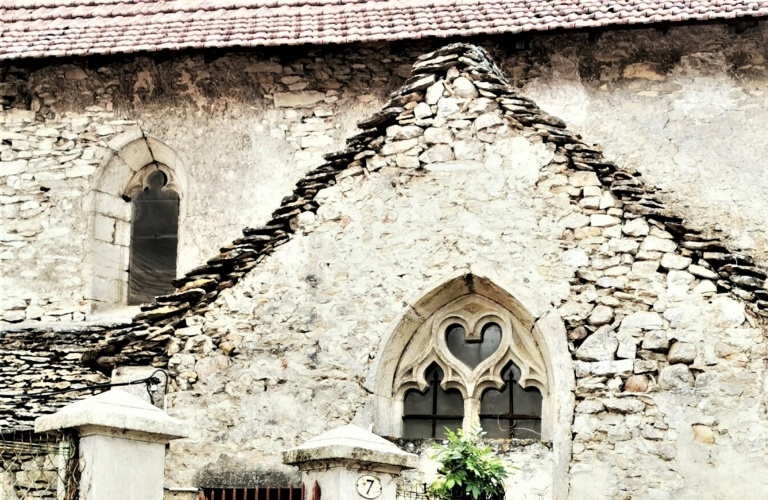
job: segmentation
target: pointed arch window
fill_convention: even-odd
[[[480,412],[480,424],[489,438],[502,438],[539,439],[541,435],[542,394],[536,387],[523,388],[519,384],[521,370],[511,361],[502,372],[501,377],[504,382],[503,389],[487,389],[482,393]]]
[[[128,305],[150,302],[157,296],[174,292],[172,281],[176,277],[179,218],[179,195],[169,184],[169,175],[157,166],[152,166],[141,178],[140,187],[131,198],[133,215],[131,225],[128,295]]]
[[[546,364],[533,339],[523,334],[525,327],[510,313],[498,304],[480,295],[471,294],[453,301],[437,311],[417,330],[399,361],[394,380],[394,396],[402,399],[402,436],[409,438],[442,438],[445,427],[470,429],[479,422],[490,438],[540,439],[543,401],[547,391]]]
[[[425,377],[429,385],[424,391],[413,389],[408,390],[404,396],[403,437],[408,438],[445,438],[445,428],[455,431],[461,427],[464,415],[463,400],[461,392],[455,389],[445,390],[440,383],[444,376],[443,370],[436,364],[432,364],[426,370]]]

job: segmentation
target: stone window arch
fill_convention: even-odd
[[[179,241],[183,240],[185,232],[187,179],[184,163],[175,151],[159,140],[146,136],[139,130],[133,130],[112,138],[109,144],[111,152],[92,179],[88,198],[91,241],[87,252],[86,271],[88,275],[86,293],[91,312],[110,310],[140,302],[139,298],[130,300],[131,237],[135,206],[134,197],[148,187],[148,182],[153,172],[161,172],[164,177],[163,193],[174,193],[178,199],[177,234]],[[169,276],[177,273],[179,261],[175,259],[176,270],[167,272]]]
[[[428,381],[421,375],[432,360],[442,360],[448,371],[441,380],[443,388],[463,391],[464,407],[462,426],[466,428],[475,423],[471,419],[481,417],[483,393],[492,390],[502,390],[506,386],[505,371],[513,363],[521,370],[516,380],[522,390],[536,389],[541,395],[540,439],[552,442],[555,447],[555,469],[564,475],[569,463],[571,440],[570,430],[575,401],[575,381],[572,360],[568,347],[565,325],[551,304],[524,283],[501,282],[498,275],[491,279],[485,271],[473,268],[473,272],[457,271],[451,276],[439,279],[406,302],[406,308],[381,341],[376,362],[371,368],[366,386],[372,393],[373,431],[380,435],[395,438],[404,436],[404,394],[410,389],[424,390]],[[459,366],[459,360],[448,357],[442,337],[433,334],[453,322],[455,317],[462,318],[466,330],[475,336],[487,324],[495,322],[515,334],[504,338],[492,356],[482,361],[475,370]]]
[[[456,416],[461,417],[460,425],[467,431],[479,422],[488,426],[489,437],[539,438],[541,433],[542,399],[548,395],[547,365],[533,338],[526,334],[526,328],[517,317],[498,303],[477,293],[469,293],[447,303],[426,319],[416,331],[398,361],[393,382],[394,400],[403,404],[403,417],[402,436],[407,437],[442,437],[441,429],[435,430],[435,419],[456,425]],[[409,400],[430,393],[434,396],[442,391],[446,395],[452,392],[461,394],[463,408],[458,412],[454,404],[433,405],[432,428],[423,425],[425,417],[414,419],[408,407]],[[442,373],[439,388],[428,376],[437,369]]]

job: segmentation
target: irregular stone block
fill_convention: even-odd
[[[286,93],[278,92],[274,93],[274,99],[275,107],[282,108],[301,108],[312,107],[326,98],[325,93],[316,91],[304,91],[302,92],[292,92]]]
[[[715,444],[715,438],[714,434],[712,430],[709,426],[698,424],[693,424],[692,427],[693,436],[695,441],[705,444]]]
[[[469,99],[474,98],[478,96],[478,92],[476,88],[470,80],[465,77],[460,77],[455,79],[452,83],[454,90],[455,95],[459,97]]]
[[[627,380],[624,387],[624,391],[630,392],[641,393],[647,391],[649,384],[648,378],[644,375],[631,375]]]
[[[597,305],[593,310],[588,319],[588,322],[593,325],[599,326],[600,325],[605,325],[611,322],[613,318],[613,308],[603,305]]]
[[[662,351],[667,349],[669,345],[669,342],[667,338],[666,331],[662,330],[654,330],[646,333],[642,343],[642,348],[655,351]]]
[[[637,218],[639,219],[634,219],[624,224],[622,231],[629,236],[639,237],[640,236],[645,236],[649,234],[649,226],[647,222],[642,218]]]
[[[687,365],[683,364],[674,364],[668,366],[662,370],[659,379],[659,384],[662,389],[669,390],[687,388],[692,387],[694,382],[694,378]]]
[[[614,355],[618,347],[618,341],[615,333],[610,327],[604,326],[586,338],[579,348],[575,351],[575,356],[582,361],[608,361],[614,359]]]
[[[647,329],[647,330],[663,328],[663,320],[658,313],[649,311],[638,311],[624,318],[621,323],[621,328],[626,328]]]
[[[568,181],[570,185],[577,187],[594,186],[602,186],[595,172],[587,171],[577,171],[572,174],[568,177]]]
[[[669,363],[674,364],[679,363],[692,364],[696,358],[697,352],[696,346],[694,344],[685,342],[676,342],[669,348],[668,359]]]
[[[632,360],[621,360],[617,361],[604,361],[594,362],[576,361],[574,364],[577,377],[593,376],[600,376],[617,375],[630,376],[633,370],[634,365]]]
[[[660,265],[665,269],[676,270],[683,270],[689,267],[692,261],[692,259],[675,254],[670,253],[666,253],[662,258]]]

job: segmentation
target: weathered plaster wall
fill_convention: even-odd
[[[198,482],[197,469],[210,477],[223,459],[266,469],[276,462],[276,451],[346,422],[366,425],[372,421],[371,367],[385,354],[377,348],[399,320],[416,310],[414,298],[456,271],[481,271],[521,301],[535,318],[549,312],[564,319],[576,378],[574,419],[564,422],[561,430],[574,440],[552,442],[552,453],[523,448],[509,451],[510,459],[528,464],[527,477],[512,494],[536,498],[695,498],[717,491],[721,498],[739,498],[765,490],[766,394],[764,390],[766,345],[762,318],[725,290],[731,286],[712,271],[721,243],[673,222],[665,210],[654,211],[653,190],[646,189],[632,168],[617,169],[507,86],[474,86],[451,70],[445,80],[409,93],[406,108],[386,131],[387,139],[366,155],[367,173],[355,167],[339,173],[338,184],[317,194],[318,212],[304,211],[292,223],[298,233],[233,288],[223,291],[214,308],[185,328],[176,329],[169,364],[178,385],[173,412],[192,421],[198,431],[190,441],[176,443],[169,460],[172,481]],[[713,486],[735,476],[741,485],[731,488]],[[735,454],[744,454],[752,466],[739,468]],[[736,273],[760,273],[755,267],[739,266]],[[733,284],[743,280],[724,271]],[[706,459],[711,469],[699,466]]]
[[[483,268],[522,291],[518,299],[540,308],[531,313],[540,316],[551,302],[559,303],[567,298],[569,268],[558,258],[561,251],[557,239],[562,229],[550,214],[568,210],[568,201],[561,198],[531,199],[538,170],[553,157],[552,148],[526,139],[506,127],[496,144],[487,145],[475,139],[471,128],[456,131],[458,154],[471,154],[473,159],[433,165],[447,170],[400,177],[394,162],[416,157],[427,148],[421,138],[392,142],[392,165],[366,177],[350,176],[319,194],[321,205],[316,217],[300,216],[300,233],[270,256],[239,285],[223,292],[214,311],[206,315],[200,336],[200,326],[176,331],[180,339],[170,350],[182,350],[172,358],[169,366],[184,390],[173,394],[173,413],[191,421],[197,430],[193,439],[171,444],[169,480],[183,484],[197,481],[196,470],[213,477],[209,467],[223,473],[216,462],[222,455],[246,468],[275,467],[280,452],[330,428],[350,422],[368,427],[373,419],[373,399],[367,387],[381,341],[408,309],[416,294],[429,292],[429,282],[439,282],[456,271]],[[536,457],[524,449],[516,450],[533,475],[553,476],[551,453]],[[551,498],[551,480],[542,485],[533,481],[526,490],[531,498]],[[228,358],[214,343],[236,346]]]
[[[1,112],[0,213],[0,321],[80,319],[93,308],[89,299],[117,295],[101,289],[91,290],[93,273],[114,280],[111,264],[102,269],[85,257],[94,252],[96,260],[111,252],[111,245],[126,246],[130,236],[130,209],[118,197],[98,195],[102,182],[97,175],[126,142],[120,138],[140,133],[160,141],[178,154],[189,182],[180,230],[178,269],[180,274],[203,263],[222,244],[235,238],[243,227],[263,221],[303,173],[321,162],[321,153],[339,147],[372,106],[379,106],[388,92],[403,79],[397,75],[402,58],[379,50],[358,49],[325,55],[320,51],[299,56],[283,54],[283,64],[275,53],[213,57],[177,55],[165,60],[141,57],[109,62],[89,60],[43,67],[5,67],[5,111]],[[124,182],[122,177],[114,174],[106,182]],[[113,217],[104,224],[103,218],[93,219],[98,213]]]
[[[768,208],[765,204],[768,187],[762,161],[765,144],[763,125],[768,119],[768,95],[764,89],[768,73],[765,22],[738,35],[725,26],[680,27],[662,31],[646,30],[605,33],[593,43],[586,34],[534,39],[529,50],[506,57],[502,67],[522,89],[543,108],[564,120],[587,141],[602,144],[607,157],[625,166],[636,167],[652,183],[664,189],[666,199],[692,220],[708,221],[722,230],[736,246],[748,251],[765,263],[768,258]]]
[[[109,154],[109,139],[137,124],[145,133],[167,144],[183,159],[189,175],[188,212],[180,230],[179,272],[201,264],[221,242],[230,241],[242,227],[264,220],[297,178],[318,161],[319,153],[336,149],[364,115],[381,104],[388,91],[404,80],[414,56],[429,49],[431,41],[405,45],[239,53],[174,54],[152,57],[76,60],[59,65],[34,62],[4,66],[1,161],[0,284],[3,289],[0,320],[81,318],[91,309],[93,264],[82,257],[99,244],[89,221],[94,211],[86,197],[93,175]],[[763,124],[768,116],[764,90],[767,51],[762,25],[737,35],[722,26],[672,28],[665,34],[651,30],[606,33],[593,43],[585,33],[535,38],[526,50],[516,51],[504,37],[484,40],[513,80],[554,115],[562,117],[589,140],[602,143],[609,158],[640,169],[650,181],[663,187],[674,206],[693,218],[715,221],[734,243],[765,260],[768,243],[765,236],[768,185],[761,174]],[[99,237],[126,240],[128,224],[121,224],[112,234]]]

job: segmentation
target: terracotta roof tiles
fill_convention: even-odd
[[[634,25],[669,22],[724,20],[740,17],[768,17],[768,0],[688,0],[684,1],[642,0],[609,1],[593,0],[220,0],[0,0],[0,59],[55,56],[72,56],[197,48],[216,48],[361,42],[508,33]]]

